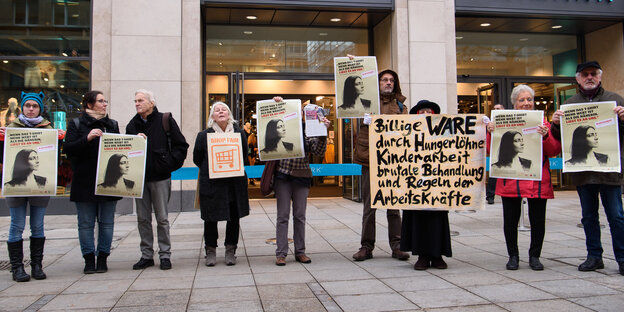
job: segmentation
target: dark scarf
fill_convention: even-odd
[[[579,90],[581,93],[582,94],[590,100],[592,100],[596,95],[600,89],[601,87],[601,83],[599,83],[599,84],[596,88],[589,90],[585,90],[580,84],[579,86]]]

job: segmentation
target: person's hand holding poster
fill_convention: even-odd
[[[58,159],[58,130],[54,129],[19,128],[6,128],[4,150],[4,160],[2,180],[2,195],[7,197],[16,196],[24,197],[29,196],[56,196],[56,190]]]
[[[273,100],[257,101],[256,111],[258,115],[258,124],[257,122],[259,155],[261,161],[304,157],[303,131],[301,121],[301,100],[284,100],[278,103]]]
[[[207,145],[209,169],[209,175],[210,179],[245,176],[241,133],[207,133]]]
[[[147,139],[137,135],[126,135],[105,133],[101,136],[99,148],[95,195],[116,196],[138,198],[142,198],[145,170]]]
[[[348,57],[334,57],[334,64],[335,87],[336,101],[336,114],[337,118],[363,118],[365,113],[372,114],[379,114],[379,87],[376,57],[372,56],[365,56],[352,59]]]
[[[381,209],[426,210],[450,210],[483,209],[485,202],[485,148],[486,134],[481,115],[421,115],[374,115],[369,130],[371,207]]]
[[[307,137],[327,136],[327,126],[321,121],[323,116],[322,109],[318,106],[314,104],[308,104],[304,107],[305,125],[305,132]]]
[[[620,172],[620,155],[617,117],[613,111],[617,102],[593,102],[576,104],[562,105],[561,110],[565,113],[561,120],[561,136],[563,164],[563,172],[595,171],[600,172]]]
[[[492,110],[492,121],[494,128],[491,134],[490,159],[490,177],[523,180],[535,180],[540,181],[542,172],[542,137],[538,132],[538,127],[543,124],[543,111],[515,110]]]

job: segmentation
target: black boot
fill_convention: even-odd
[[[91,253],[83,255],[85,262],[84,271],[83,269],[84,274],[92,274],[96,272],[95,263],[95,257],[94,253]]]
[[[47,275],[43,272],[42,267],[43,252],[44,250],[45,237],[39,238],[30,237],[30,246],[31,268],[31,274],[33,278],[39,280],[46,279]]]
[[[96,269],[95,270],[96,273],[104,273],[108,271],[107,262],[107,258],[110,254],[111,253],[98,252]]]
[[[23,262],[23,240],[15,242],[7,242],[9,256],[11,265],[12,277],[14,281],[19,282],[25,282],[30,280],[30,276],[25,272]]]

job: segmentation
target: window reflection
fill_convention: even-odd
[[[572,35],[526,34],[498,33],[472,32],[456,32],[457,75],[485,75],[508,76],[574,76],[577,61],[576,36]]]
[[[333,73],[333,57],[338,56],[343,56],[347,54],[368,55],[367,29],[307,28],[289,27],[258,27],[207,25],[206,30],[206,71],[218,72],[238,71],[247,72],[294,72],[317,73]]]

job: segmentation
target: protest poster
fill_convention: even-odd
[[[211,179],[245,176],[245,172],[243,158],[243,152],[241,134],[236,132],[234,133],[207,133],[207,145],[209,169],[209,178]]]
[[[539,110],[492,110],[492,121],[494,128],[491,134],[490,151],[490,177],[523,180],[534,180],[541,181],[543,148],[542,141],[543,137],[538,132],[538,127],[544,123],[543,111]]]
[[[323,122],[321,121],[324,116],[320,107],[314,104],[308,104],[304,107],[305,127],[305,133],[307,137],[327,136],[327,128]]]
[[[560,122],[561,130],[562,156],[564,161],[563,166],[563,172],[578,172],[585,171],[608,172],[620,172],[620,145],[618,131],[618,119],[613,110],[617,104],[614,100],[607,102],[596,102],[562,105],[561,110],[565,113]]]
[[[258,116],[257,126],[258,132],[258,144],[260,160],[265,161],[272,160],[304,157],[303,130],[301,120],[301,100],[294,100],[284,100],[278,103],[272,100],[258,101],[256,109]]]
[[[142,198],[145,171],[147,139],[137,135],[126,135],[105,133],[100,137],[95,195],[99,195],[138,198]]]
[[[481,115],[469,114],[455,115],[375,115],[369,128],[371,207],[381,209],[426,210],[445,210],[454,211],[471,209],[476,210],[484,209],[485,201],[485,155],[486,131]]]
[[[17,196],[23,197],[32,196],[55,196],[57,187],[58,149],[58,131],[54,129],[20,128],[6,128],[5,135],[3,172],[2,177],[2,195],[6,197]]]
[[[379,114],[380,110],[379,105],[379,86],[376,57],[372,56],[365,56],[352,59],[346,57],[334,57],[334,70],[336,102],[336,118],[362,118],[366,113],[371,114]]]

